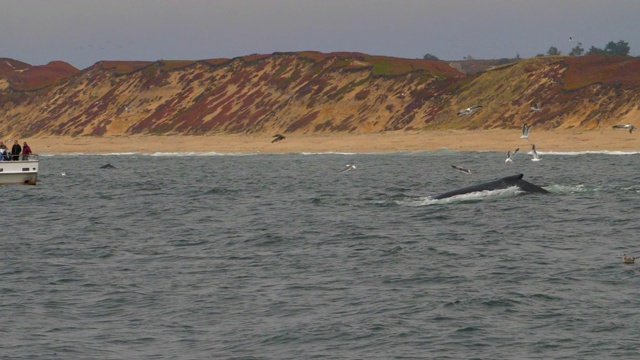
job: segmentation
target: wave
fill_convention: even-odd
[[[244,153],[244,152],[225,153],[217,152],[197,152],[193,151],[179,152],[134,152],[84,153],[80,152],[68,153],[42,153],[38,155],[42,157],[65,156],[129,156],[133,155],[144,156],[154,156],[159,157],[166,156],[177,157],[200,156],[229,156],[282,155],[303,155],[307,156],[320,155],[338,155],[342,156],[365,155],[405,155],[428,154],[436,154],[441,155],[446,154],[469,153],[490,153],[497,152],[493,150],[461,151],[442,148],[435,150],[428,150],[408,151],[404,150],[383,152],[340,152],[336,151],[316,152],[271,153],[253,152]],[[640,154],[640,150],[636,151],[595,150],[591,151],[538,151],[538,155],[551,156],[569,156],[592,155],[635,155]],[[530,151],[525,154],[530,154]]]
[[[565,185],[553,184],[555,185],[550,185],[543,187],[547,190],[552,193],[567,193],[586,192],[591,190],[584,186],[586,185],[581,184],[575,185]]]
[[[67,157],[90,156],[138,156],[161,157],[174,157],[215,156],[242,156],[265,155],[269,155],[271,154],[255,153],[228,153],[206,152],[115,152],[111,153],[68,153],[46,154],[40,154],[41,157]]]
[[[590,155],[590,154],[607,155],[633,155],[640,154],[640,151],[617,151],[601,150],[596,151],[583,151],[569,152],[571,151],[565,152],[557,152],[553,151],[545,152],[538,151],[538,155],[546,155],[567,156]]]
[[[152,153],[142,153],[136,154],[141,156],[164,157],[176,157],[183,156],[181,157],[194,156],[243,156],[264,155],[260,153],[229,153],[207,152],[154,152]]]
[[[334,152],[331,151],[327,152],[300,152],[296,154],[307,155],[356,155],[363,154],[363,153],[343,152]]]

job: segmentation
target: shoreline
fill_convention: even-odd
[[[455,151],[512,151],[519,147],[521,151],[529,151],[533,143],[539,152],[640,151],[640,137],[625,130],[584,130],[578,129],[537,131],[533,130],[528,139],[520,139],[520,129],[511,130],[449,130],[427,131],[403,131],[363,134],[316,134],[312,135],[290,134],[283,140],[272,144],[272,135],[174,135],[160,136],[144,135],[89,137],[67,137],[49,136],[19,139],[21,146],[24,141],[28,142],[34,153],[44,155],[68,154],[165,153],[187,153],[253,154],[258,153],[272,154],[283,153],[381,153],[423,151],[432,151],[444,149]]]

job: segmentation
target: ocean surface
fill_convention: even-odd
[[[540,153],[542,160],[534,163],[526,153],[516,154],[513,165],[505,164],[505,154],[494,152],[441,151],[380,154],[276,154],[272,155],[162,154],[61,155],[42,156],[37,186],[2,186],[4,209],[0,222],[0,359],[631,359],[640,357],[640,264],[623,265],[622,253],[640,257],[640,153]],[[520,173],[526,180],[550,190],[550,194],[520,194],[515,188],[441,200],[430,200],[437,193]],[[451,165],[470,168],[471,176],[455,170]],[[341,172],[347,163],[356,165],[356,170]],[[115,169],[100,169],[109,162]]]

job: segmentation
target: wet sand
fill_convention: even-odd
[[[520,129],[512,130],[476,130],[426,131],[408,132],[402,131],[371,134],[340,134],[308,135],[288,134],[284,140],[272,144],[271,135],[144,136],[92,137],[48,137],[20,139],[20,143],[27,141],[35,154],[67,154],[72,153],[95,154],[122,153],[183,153],[187,152],[206,153],[254,153],[333,152],[360,153],[418,151],[431,151],[441,149],[447,149],[459,151],[507,151],[516,149],[529,150],[534,143],[538,152],[626,151],[640,151],[640,135],[623,130],[575,130],[532,131],[528,139],[520,139]]]

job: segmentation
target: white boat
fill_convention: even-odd
[[[0,184],[15,184],[36,185],[37,179],[39,162],[38,155],[34,154],[30,154],[28,159],[21,159],[17,161],[0,161]]]

